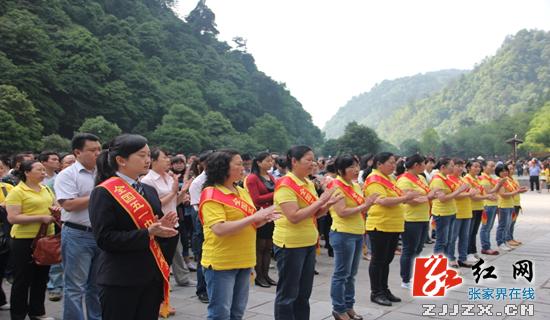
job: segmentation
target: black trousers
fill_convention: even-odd
[[[538,192],[540,189],[539,176],[530,176],[530,187],[531,191],[534,191],[534,186]]]
[[[371,285],[371,295],[375,296],[384,294],[388,289],[389,266],[394,257],[397,246],[400,233],[396,232],[384,232],[374,230],[376,231],[368,231],[367,233],[370,239],[372,247],[372,256],[369,267],[369,274]]]
[[[1,286],[3,281],[4,275],[10,254],[9,251],[2,254],[0,254],[0,306],[1,306],[7,303],[6,295]]]
[[[298,248],[282,248],[274,245],[274,249],[279,275],[274,306],[274,319],[279,320],[310,320],[310,308],[309,301],[312,291],[316,258],[316,251],[315,246],[311,246]]]
[[[477,236],[481,221],[482,217],[483,210],[475,210],[471,212],[474,214],[470,223],[470,227],[468,245],[468,249],[467,253],[469,254],[473,254],[477,253]]]
[[[32,252],[31,245],[34,239],[11,239],[11,249],[10,253],[12,257],[14,265],[14,281],[12,286],[10,299],[11,309],[10,311],[12,320],[25,319],[27,315],[32,316],[40,316],[46,314],[44,305],[46,288],[48,280],[50,266],[39,266],[34,263],[31,256]]]
[[[101,286],[100,299],[102,310],[102,320],[157,320],[159,317],[159,312],[160,306],[163,300],[163,285],[162,281],[155,281],[148,285],[142,286],[127,287],[111,286]]]

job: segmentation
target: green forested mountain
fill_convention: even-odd
[[[344,134],[344,130],[347,124],[354,121],[372,128],[376,130],[378,125],[382,119],[389,117],[403,105],[412,101],[424,98],[440,90],[450,82],[466,72],[459,70],[441,70],[443,71],[430,72],[392,80],[385,80],[375,86],[369,91],[354,97],[342,107],[338,111],[327,123],[323,130],[328,138],[337,138]]]
[[[186,152],[196,152],[202,149],[225,146],[242,149],[283,148],[292,143],[321,144],[322,138],[320,130],[312,124],[311,117],[285,87],[257,69],[252,55],[246,52],[246,48],[232,49],[227,43],[218,41],[214,13],[200,1],[184,22],[169,9],[173,1],[149,0],[2,0],[0,4],[0,86],[0,99],[6,97],[5,101],[0,101],[0,121],[5,129],[24,133],[26,124],[9,111],[17,105],[12,101],[28,100],[36,110],[36,115],[40,120],[31,131],[35,137],[57,133],[70,138],[86,119],[102,116],[107,120],[116,124],[122,131],[145,134],[155,143]],[[39,148],[39,145],[8,143],[0,136],[0,152],[13,152],[17,149]]]
[[[429,98],[418,100],[403,106],[391,117],[384,120],[380,127],[380,134],[392,142],[397,143],[420,132],[432,127],[436,129],[440,135],[453,134],[461,128],[494,121],[505,115],[514,116],[524,113],[531,113],[541,107],[545,101],[550,100],[550,32],[522,30],[515,35],[507,38],[494,56],[487,58],[475,67],[473,71],[460,77],[460,79]],[[394,130],[397,123],[400,130]]]
[[[381,138],[400,146],[402,150],[413,150],[423,143],[425,146],[423,152],[469,156],[482,154],[486,155],[507,154],[510,149],[503,141],[516,135],[526,140],[526,144],[522,145],[524,151],[535,151],[550,150],[550,145],[544,135],[550,132],[549,118],[541,111],[544,104],[550,101],[550,32],[537,30],[522,30],[515,35],[507,37],[494,56],[484,59],[471,72],[465,73],[449,83],[441,90],[425,98],[409,101],[396,108],[391,116],[381,119],[379,123],[373,127]]]

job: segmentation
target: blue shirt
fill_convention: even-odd
[[[532,176],[539,176],[540,174],[541,169],[540,164],[536,163],[535,165],[531,166],[529,166],[529,175]]]

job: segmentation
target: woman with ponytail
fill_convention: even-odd
[[[430,189],[426,180],[422,174],[425,169],[425,158],[420,155],[416,154],[406,158],[404,165],[406,172],[400,175],[397,181],[397,187],[404,191],[413,191],[418,192],[421,196],[404,203],[405,219],[404,231],[402,237],[403,248],[400,261],[402,284],[403,288],[410,289],[410,282],[414,258],[422,252],[424,241],[428,235],[430,214],[430,202],[438,195],[439,189]]]
[[[476,160],[466,162],[466,169],[467,173],[464,177],[465,182],[469,184],[472,189],[476,188],[479,192],[471,198],[472,214],[472,218],[470,222],[467,256],[467,262],[474,263],[478,261],[480,257],[477,252],[477,236],[481,222],[484,209],[484,200],[496,200],[496,196],[491,194],[487,194],[480,182],[479,175],[482,169],[481,163]]]
[[[451,257],[451,241],[452,233],[456,217],[457,210],[455,198],[468,189],[468,185],[464,184],[457,186],[448,176],[453,173],[454,167],[454,161],[448,158],[441,158],[436,164],[435,169],[439,170],[433,177],[429,188],[436,188],[442,191],[433,201],[432,212],[436,225],[436,242],[434,246],[434,254],[443,254],[449,258]]]
[[[388,286],[389,266],[394,257],[400,233],[404,231],[404,204],[420,196],[418,191],[403,191],[396,186],[396,181],[392,176],[396,168],[396,160],[394,154],[387,152],[381,152],[374,157],[372,173],[366,178],[364,192],[365,197],[369,197],[375,194],[379,196],[371,207],[366,222],[366,230],[372,244],[372,258],[369,267],[369,274],[371,285],[371,301],[384,306],[391,306],[393,302],[398,302],[402,300],[392,294]]]
[[[362,320],[363,318],[354,311],[355,295],[355,277],[357,273],[362,250],[365,219],[365,214],[378,196],[373,194],[367,198],[363,197],[359,184],[353,181],[358,176],[359,166],[358,161],[350,155],[344,155],[336,158],[334,165],[338,176],[328,184],[328,188],[336,189],[335,194],[342,194],[344,197],[331,207],[332,224],[329,239],[334,252],[334,272],[332,278],[330,291],[333,307],[333,315],[336,320]]]
[[[287,152],[287,161],[289,172],[277,181],[274,195],[275,211],[282,213],[282,217],[276,221],[273,237],[275,257],[279,274],[274,310],[275,320],[308,320],[310,316],[309,298],[312,292],[316,252],[319,248],[319,234],[316,224],[317,218],[325,214],[331,206],[340,200],[344,196],[333,196],[334,189],[327,190],[319,197],[316,192],[314,183],[307,178],[312,172],[313,168],[314,154],[311,148],[307,146],[294,146]]]
[[[157,319],[159,315],[159,305],[161,316],[168,316],[169,286],[168,279],[170,271],[167,261],[171,254],[162,243],[166,239],[175,237],[178,231],[174,228],[178,218],[175,212],[163,215],[161,202],[155,189],[139,182],[139,177],[147,173],[151,164],[150,151],[145,138],[139,135],[125,134],[117,137],[108,145],[108,149],[102,151],[97,160],[96,188],[91,192],[89,207],[92,229],[101,253],[97,283],[103,288],[100,297],[103,320],[134,319]]]
[[[447,177],[457,186],[466,184],[469,188],[456,197],[455,200],[457,210],[455,222],[452,231],[450,246],[450,265],[453,267],[462,267],[471,268],[476,261],[468,261],[467,256],[470,226],[473,215],[472,211],[472,198],[478,196],[479,190],[473,187],[461,178],[464,172],[465,162],[461,159],[454,159],[454,165],[453,173]],[[455,252],[455,245],[458,240],[458,260],[456,259]]]

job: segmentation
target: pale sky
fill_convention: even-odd
[[[550,0],[416,0],[381,0],[377,1],[357,0],[340,0],[336,1],[320,0],[207,0],[206,4],[216,15],[216,23],[221,35],[217,37],[233,46],[232,37],[239,36],[246,38],[248,51],[254,56],[258,68],[277,81],[285,83],[293,96],[297,98],[312,116],[315,124],[321,128],[338,109],[354,96],[367,91],[376,84],[384,80],[444,69],[471,69],[485,57],[494,54],[506,36],[525,28],[550,30]],[[175,10],[183,18],[195,7],[197,0],[180,0]]]

